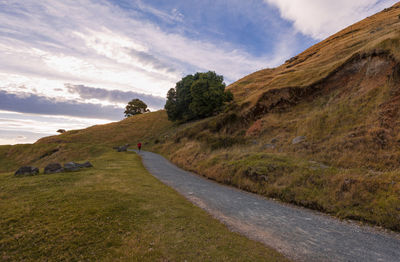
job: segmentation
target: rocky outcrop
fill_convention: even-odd
[[[52,163],[48,165],[44,168],[44,173],[47,174],[57,173],[64,172],[64,168],[58,163]]]
[[[39,169],[34,167],[28,166],[22,166],[15,172],[14,176],[20,177],[25,176],[33,176],[39,174]]]

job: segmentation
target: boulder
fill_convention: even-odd
[[[128,144],[126,144],[122,146],[115,147],[113,148],[117,150],[117,152],[126,152],[128,148],[130,145]]]
[[[80,165],[74,162],[67,162],[69,163],[65,163],[64,166],[64,170],[68,172],[78,171],[80,169]]]
[[[84,162],[86,163],[80,164],[79,165],[83,168],[89,168],[94,166],[88,161]]]
[[[44,168],[44,173],[47,174],[57,173],[64,172],[64,168],[58,163],[52,163],[48,165]]]
[[[82,164],[81,164],[74,162],[69,162],[64,164],[64,170],[70,172],[77,171],[81,169],[82,168],[89,168],[94,166],[88,161]]]
[[[306,137],[304,136],[299,136],[297,137],[292,140],[292,144],[297,144],[305,141],[306,139]]]
[[[272,144],[276,144],[279,140],[277,138],[273,138],[270,143]]]
[[[15,172],[14,176],[33,176],[39,174],[39,169],[34,167],[28,166],[22,166]]]
[[[274,144],[264,144],[262,148],[265,150],[268,149],[275,149],[276,147],[276,145]]]

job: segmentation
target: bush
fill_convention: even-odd
[[[207,117],[221,111],[225,103],[233,100],[233,94],[229,91],[225,91],[225,84],[222,76],[210,71],[205,73],[197,73],[194,75],[188,75],[176,84],[175,88],[171,88],[168,92],[165,108],[167,112],[169,120],[174,121],[180,120],[184,122],[196,119],[199,119]]]

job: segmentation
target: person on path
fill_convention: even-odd
[[[137,146],[140,153],[141,150],[141,146],[142,146],[140,142],[137,144]]]

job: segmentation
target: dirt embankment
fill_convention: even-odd
[[[301,102],[307,102],[311,101],[317,97],[327,95],[331,92],[340,90],[342,96],[356,96],[364,94],[375,87],[385,85],[390,78],[394,87],[396,83],[400,83],[398,74],[398,70],[400,64],[396,62],[395,58],[385,51],[374,50],[370,53],[356,54],[349,58],[346,62],[335,69],[326,77],[309,86],[295,86],[273,89],[264,92],[259,98],[256,104],[245,112],[245,118],[256,120],[260,118],[268,112],[281,112]]]

